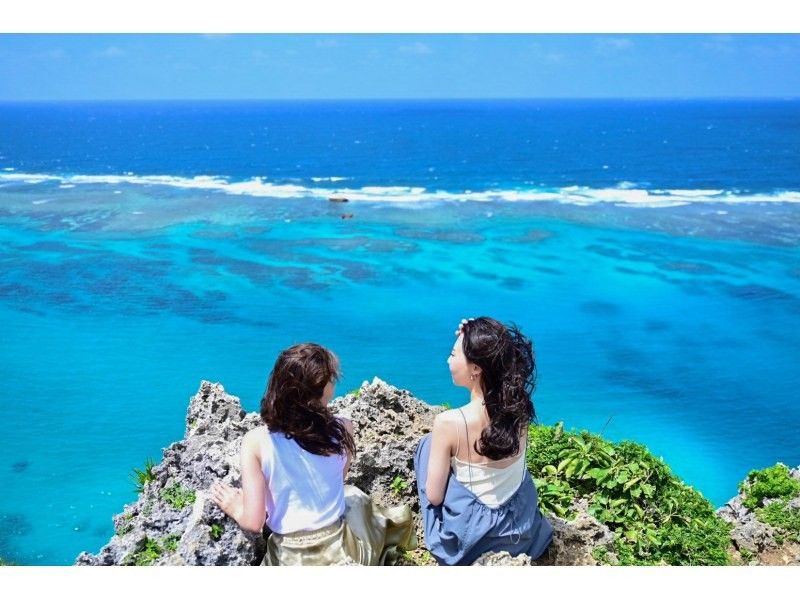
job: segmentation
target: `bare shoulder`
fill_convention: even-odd
[[[342,423],[348,431],[352,434],[353,432],[353,422],[349,417],[343,416],[336,416]]]
[[[437,414],[434,419],[433,431],[438,434],[452,435],[456,425],[458,422],[460,417],[457,409],[451,409]]]
[[[244,436],[242,442],[242,448],[253,449],[261,447],[266,441],[268,434],[268,429],[266,425],[260,425],[248,431]]]
[[[461,421],[460,409],[450,409],[440,413],[435,416],[435,422],[445,423],[450,422],[456,422]]]

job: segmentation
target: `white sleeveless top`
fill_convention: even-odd
[[[451,465],[457,480],[463,484],[483,503],[490,507],[496,507],[501,505],[517,491],[523,478],[525,465],[525,455],[524,451],[516,461],[505,467],[497,467],[492,464],[473,464],[459,460],[455,457],[451,457]]]
[[[313,531],[335,523],[345,512],[343,472],[347,459],[346,455],[316,455],[305,450],[293,439],[287,439],[282,432],[275,433],[267,431],[261,458],[262,467],[267,483],[265,506],[267,514],[266,525],[275,533],[284,534],[299,531]]]
[[[526,466],[525,456],[527,452],[524,447],[517,459],[509,465],[499,467],[498,464],[502,463],[508,459],[487,463],[475,464],[459,460],[455,456],[451,457],[451,467],[458,481],[466,487],[483,503],[490,507],[498,507],[511,497],[518,489],[523,479]],[[457,452],[460,445],[460,434],[457,434]],[[467,431],[467,445],[469,450],[469,437]],[[464,424],[466,429],[466,421],[464,417]]]

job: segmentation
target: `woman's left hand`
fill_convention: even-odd
[[[231,517],[235,519],[239,516],[243,506],[243,494],[241,489],[234,488],[226,484],[216,481],[211,485],[211,497],[215,504],[224,512]]]

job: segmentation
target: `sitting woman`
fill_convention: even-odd
[[[461,321],[448,363],[454,384],[469,388],[471,401],[464,407],[443,412],[436,416],[432,432],[424,436],[416,449],[414,462],[427,548],[441,565],[468,565],[487,551],[507,551],[513,556],[525,554],[535,559],[544,553],[552,540],[552,526],[539,510],[537,490],[526,466],[527,425],[535,418],[531,396],[535,382],[535,361],[531,342],[514,327],[509,328],[490,317]]]
[[[410,508],[406,506],[384,508],[372,502],[370,497],[354,486],[343,484],[355,451],[352,421],[334,416],[328,408],[340,372],[336,356],[320,345],[308,343],[291,346],[280,354],[271,373],[260,411],[264,425],[256,427],[243,437],[241,452],[241,490],[216,481],[211,488],[212,500],[245,530],[259,532],[267,525],[270,531],[263,565],[326,565],[353,561],[365,565],[387,564],[397,556],[397,549],[412,549],[416,547]]]

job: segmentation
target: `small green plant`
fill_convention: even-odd
[[[599,563],[606,565],[611,565],[612,563],[610,559],[608,549],[602,546],[599,546],[592,549],[591,556]]]
[[[153,539],[145,537],[142,545],[135,551],[126,556],[122,563],[123,565],[142,566],[147,566],[151,565],[162,555],[163,551],[162,547]]]
[[[114,533],[119,536],[123,536],[129,532],[133,529],[133,522],[132,524],[133,514],[131,513],[126,513],[118,518],[117,522],[118,526]]]
[[[134,468],[133,472],[130,477],[134,483],[137,494],[141,494],[144,490],[146,484],[155,479],[152,469],[156,464],[148,457],[145,462],[145,466],[142,470]]]
[[[216,523],[215,523],[210,526],[210,530],[209,534],[211,538],[215,541],[219,540],[222,536],[223,532],[223,527]]]
[[[359,397],[362,390],[360,387],[358,388],[357,388],[348,392],[347,394],[351,394],[356,398],[358,398]]]
[[[791,477],[789,468],[782,463],[778,463],[773,466],[759,470],[751,470],[746,479],[739,484],[739,489],[745,496],[742,504],[749,509],[753,510],[762,505],[765,498],[788,499],[800,496],[800,481]]]
[[[750,563],[755,557],[754,553],[745,548],[739,548],[739,552],[743,561],[746,563]]]
[[[181,510],[186,506],[195,502],[195,492],[182,486],[178,483],[174,483],[169,486],[164,488],[160,494],[161,499],[177,510]]]
[[[136,550],[125,557],[122,562],[123,565],[144,566],[150,566],[166,553],[171,553],[177,550],[177,544],[180,536],[176,534],[171,534],[164,537],[160,543],[154,539],[145,536],[144,541]]]
[[[452,408],[450,403],[448,402],[443,402],[442,404],[441,402],[441,407],[446,410],[450,410]]]
[[[162,541],[162,546],[165,551],[169,553],[175,552],[177,549],[178,541],[180,536],[176,534],[172,534],[165,537]]]
[[[434,559],[428,550],[420,548],[413,551],[404,551],[401,556],[406,561],[417,566],[429,566],[434,564]]]
[[[408,482],[398,475],[393,480],[390,486],[390,488],[395,495],[399,495],[409,488]]]

